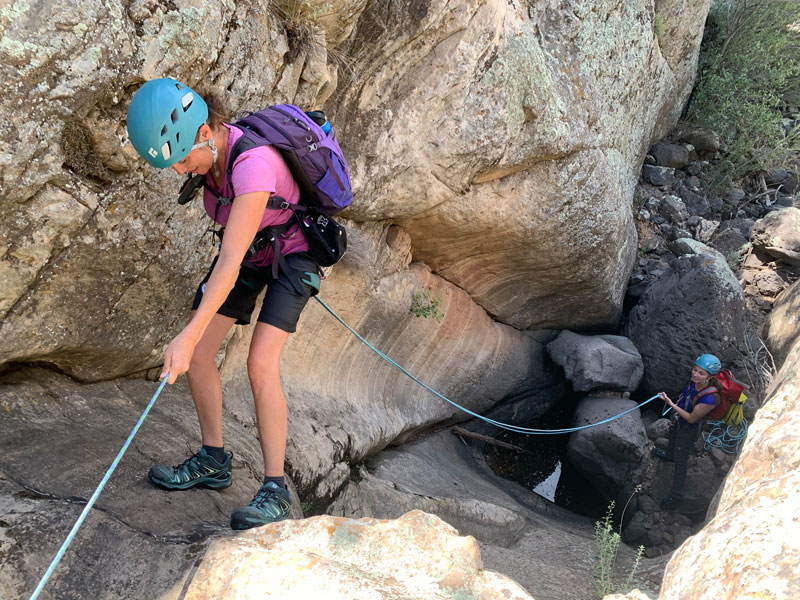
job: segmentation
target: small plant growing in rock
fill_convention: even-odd
[[[634,578],[639,566],[644,550],[643,546],[638,547],[636,556],[622,586],[615,585],[613,574],[617,553],[621,540],[620,533],[614,530],[613,521],[613,511],[616,503],[612,500],[609,505],[605,516],[602,520],[595,523],[595,539],[597,546],[597,553],[594,566],[594,581],[593,585],[596,597],[602,599],[608,594],[619,593],[624,593],[632,589]]]
[[[412,295],[412,302],[410,312],[413,316],[418,317],[427,318],[431,317],[441,322],[445,315],[441,308],[442,299],[440,295],[432,299],[432,291],[429,289],[424,292],[415,291]]]

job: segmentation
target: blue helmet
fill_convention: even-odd
[[[185,157],[191,150],[199,128],[208,119],[208,108],[204,100],[190,88],[171,78],[162,78],[146,82],[134,95],[129,106],[127,116],[127,129],[130,140],[137,152],[151,165],[158,168],[167,168]]]
[[[716,356],[709,354],[704,354],[697,358],[694,364],[706,371],[711,375],[715,375],[719,373],[722,367],[720,360]]]

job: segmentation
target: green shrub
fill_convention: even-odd
[[[644,546],[639,546],[633,564],[622,585],[615,585],[614,572],[614,567],[619,546],[621,542],[621,534],[614,530],[613,521],[614,501],[612,501],[603,520],[595,522],[595,539],[597,547],[597,553],[594,565],[594,579],[593,586],[596,597],[602,599],[608,594],[629,592],[633,586],[633,581],[641,560],[644,550]]]
[[[719,133],[725,147],[724,159],[712,169],[712,185],[720,185],[734,179],[742,179],[764,168],[783,162],[800,152],[800,133],[797,128],[787,135],[782,126],[782,109],[800,102],[800,4],[794,0],[727,0],[714,2],[709,19],[711,41],[706,44],[700,75],[687,115],[687,120],[711,127]]]
[[[416,317],[428,318],[431,317],[441,322],[445,315],[441,308],[442,299],[440,295],[435,298],[431,298],[432,291],[429,289],[424,292],[415,291],[412,295],[412,301],[410,313]]]

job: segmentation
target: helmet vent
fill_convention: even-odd
[[[185,112],[192,106],[194,96],[191,92],[187,92],[181,99],[182,106]]]
[[[176,110],[173,110],[170,116],[172,124],[175,124],[178,119],[178,115]]]
[[[167,132],[167,128],[165,124],[162,128],[161,133],[160,132],[161,137],[165,136]]]
[[[165,142],[161,147],[161,153],[164,160],[168,160],[170,158],[171,154],[171,150],[169,142]]]

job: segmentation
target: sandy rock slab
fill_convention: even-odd
[[[429,600],[467,598],[520,600],[532,598],[510,578],[483,569],[477,541],[473,538],[459,536],[457,531],[435,516],[415,510],[395,520],[362,519],[322,516],[299,521],[287,521],[247,531],[237,536],[215,541],[189,583],[185,600],[238,600],[269,597],[271,589],[288,598],[345,598],[349,600],[408,599]]]

